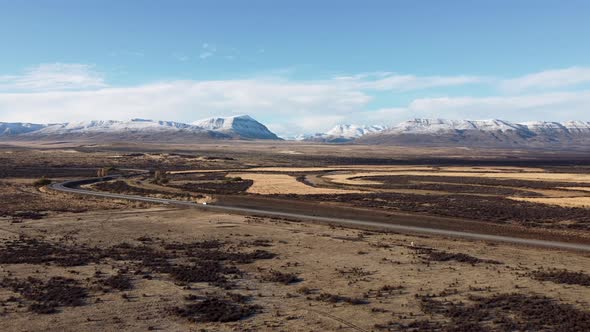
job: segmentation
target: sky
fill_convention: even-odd
[[[326,131],[336,124],[345,123],[390,125],[414,118],[486,119],[496,118],[512,121],[543,121],[590,120],[590,1],[503,0],[487,1],[357,0],[256,0],[168,1],[54,0],[0,0],[0,121],[46,123],[91,120],[143,118],[189,122],[212,116],[248,114],[283,136]]]

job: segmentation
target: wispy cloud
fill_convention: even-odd
[[[212,45],[208,43],[203,43],[201,48],[201,52],[199,56],[202,59],[206,59],[210,57],[214,56],[217,51],[217,49],[215,45]]]
[[[187,55],[183,53],[175,53],[171,56],[178,61],[182,62],[186,62],[186,61],[190,60],[190,57]]]
[[[590,83],[590,67],[569,67],[571,68],[548,70],[539,72],[512,79],[504,80],[501,84],[501,88],[506,91],[519,92],[526,90],[541,89],[552,89],[573,86],[585,83]]]
[[[116,51],[111,51],[109,54],[109,56],[115,57],[120,56],[125,56],[140,57],[144,57],[145,55],[146,54],[142,51],[121,50],[120,50]]]
[[[460,76],[420,76],[404,74],[400,74],[387,72],[376,72],[372,73],[359,74],[352,76],[341,76],[333,78],[335,81],[350,85],[355,88],[368,90],[385,91],[389,90],[402,92],[414,90],[419,90],[439,87],[443,87],[482,83],[490,80],[484,77],[459,75]]]
[[[38,66],[27,69],[24,73],[16,75],[10,75],[0,76],[0,91],[24,92],[39,91],[78,90],[101,88],[106,87],[107,85],[102,74],[94,70],[94,66],[83,64],[74,64],[55,63],[51,64],[42,64]]]

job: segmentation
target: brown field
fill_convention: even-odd
[[[547,197],[537,198],[515,197],[508,197],[511,199],[530,202],[561,206],[564,207],[575,207],[586,208],[590,209],[590,197],[585,196],[583,197]]]
[[[494,150],[382,147],[246,142],[205,143],[198,145],[171,145],[87,144],[36,142],[0,146],[0,322],[3,331],[43,331],[150,330],[175,331],[459,331],[509,330],[582,331],[590,330],[590,256],[586,253],[414,234],[400,234],[374,229],[354,229],[286,219],[217,213],[56,192],[36,183],[44,177],[50,181],[94,177],[99,168],[109,168],[111,173],[133,174],[137,168],[151,173],[86,186],[94,190],[326,216],[551,240],[590,243],[590,161],[585,154]]]
[[[497,315],[515,324],[534,322],[559,331],[574,325],[590,326],[589,306],[590,288],[583,284],[584,277],[590,279],[590,265],[587,255],[479,242],[346,229],[281,220],[205,213],[196,211],[157,208],[61,215],[27,223],[24,230],[17,224],[6,224],[0,231],[2,246],[18,238],[35,239],[42,242],[28,244],[30,251],[44,244],[55,252],[41,249],[30,258],[17,246],[2,249],[0,280],[7,287],[0,290],[0,302],[4,304],[0,321],[5,331],[57,330],[64,331],[128,330],[159,330],[174,331],[197,330],[291,330],[295,331],[344,330],[376,331],[409,329],[416,324],[442,324],[448,329],[469,326],[486,326],[500,329],[503,323],[489,319],[479,320],[467,313],[454,319],[432,310],[427,304],[432,301],[471,306],[475,297],[490,299],[509,295],[511,300],[503,304]],[[28,277],[46,281],[59,276],[80,288],[77,294],[70,291],[70,300],[55,304],[52,314],[31,312],[44,303],[9,285],[15,281],[25,284]],[[271,253],[275,258],[240,262],[220,261],[224,265],[240,271],[222,272],[215,277],[200,274],[199,265],[208,266],[199,253],[249,253],[257,250]],[[236,308],[249,309],[239,321],[215,322],[220,316],[193,313],[185,318],[178,310],[203,301],[218,303],[227,313]],[[552,281],[536,281],[533,272],[548,271],[553,268],[582,273],[578,284],[571,284],[566,277]],[[531,318],[521,310],[521,298],[532,300],[539,296],[546,297],[551,305]],[[164,269],[163,261],[156,266],[144,260],[158,253],[176,267]],[[140,248],[142,254],[135,258],[133,248]],[[555,319],[560,315],[567,315],[572,321]],[[195,265],[184,274],[175,271]],[[103,251],[104,259],[93,255]]]

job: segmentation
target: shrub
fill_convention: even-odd
[[[52,181],[44,177],[41,178],[37,180],[33,183],[36,187],[40,187],[45,186],[51,184]]]

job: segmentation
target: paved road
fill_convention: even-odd
[[[210,204],[204,205],[188,201],[147,197],[135,195],[129,195],[94,191],[78,188],[79,185],[111,180],[122,177],[119,175],[108,176],[108,177],[83,180],[77,180],[51,184],[49,188],[59,191],[101,197],[130,200],[181,206],[193,207],[206,210],[232,213],[250,214],[306,220],[323,222],[331,224],[345,226],[368,227],[401,232],[430,234],[481,240],[493,241],[535,246],[548,248],[572,250],[590,252],[590,245],[562,242],[541,240],[467,232],[455,231],[432,228],[399,225],[382,222],[314,216],[297,213],[291,213],[238,207],[215,205]]]

